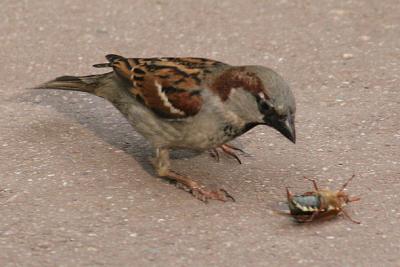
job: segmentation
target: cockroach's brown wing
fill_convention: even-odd
[[[130,92],[133,95],[144,105],[160,116],[169,119],[179,119],[196,115],[201,109],[203,102],[201,95],[202,88],[201,84],[202,76],[208,71],[213,68],[225,64],[220,62],[205,59],[195,58],[126,58],[116,55],[107,55],[106,57],[110,63],[93,65],[96,67],[113,67],[114,71],[123,79],[132,84]]]

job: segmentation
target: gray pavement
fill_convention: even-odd
[[[399,0],[363,1],[255,1],[127,1],[84,1],[72,0],[24,1],[2,0],[0,22],[0,55],[2,60],[0,90],[0,266],[400,266],[400,195],[400,4]],[[32,91],[27,88],[64,74],[79,75],[98,73],[91,65],[102,62],[106,53],[117,53],[133,57],[172,56],[195,56],[212,58],[233,64],[259,64],[274,68],[289,81],[297,98],[298,110],[297,123],[298,143],[293,145],[269,128],[256,128],[233,142],[252,155],[242,158],[242,166],[227,157],[216,163],[209,155],[179,151],[174,154],[176,169],[206,183],[223,185],[237,199],[236,203],[212,202],[205,204],[155,176],[150,164],[151,147],[110,104],[99,98],[81,93],[53,91]],[[285,187],[290,185],[295,192],[305,192],[312,187],[302,176],[316,177],[322,186],[337,188],[354,173],[358,175],[347,190],[363,199],[347,208],[353,218],[363,222],[359,226],[341,217],[328,222],[300,225],[274,211],[285,198]]]

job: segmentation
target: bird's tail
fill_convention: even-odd
[[[44,83],[32,89],[56,89],[65,90],[80,91],[95,94],[96,89],[100,87],[103,83],[103,81],[109,77],[111,73],[107,73],[103,74],[84,76],[62,76],[50,81]]]

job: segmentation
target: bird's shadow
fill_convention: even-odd
[[[154,155],[154,149],[151,144],[134,130],[134,129],[118,110],[110,103],[104,99],[86,93],[78,92],[56,90],[36,89],[28,89],[22,93],[13,97],[12,101],[32,104],[51,108],[71,119],[77,122],[88,129],[98,137],[112,146],[125,152],[134,157],[136,161],[140,164],[145,171],[152,175],[156,175],[154,169],[151,163],[151,159]],[[185,150],[177,150],[171,152],[171,158],[175,159],[192,158],[198,156],[200,152]]]

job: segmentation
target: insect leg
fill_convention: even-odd
[[[319,191],[316,181],[316,180],[305,177],[304,176],[305,179],[311,181],[313,184],[316,191]]]
[[[351,180],[355,177],[355,174],[353,174],[347,182],[343,185],[339,191],[343,191]]]
[[[308,219],[304,222],[312,222],[317,215],[319,214],[319,210],[318,210],[314,212],[309,219]]]
[[[362,198],[358,197],[351,197],[353,198],[349,198],[348,202],[353,202],[358,201]]]
[[[291,201],[293,197],[292,193],[290,192],[289,187],[286,187],[287,195],[288,202],[289,201]]]
[[[341,210],[344,216],[348,219],[354,223],[358,224],[362,223],[361,222],[353,220],[345,210]]]

